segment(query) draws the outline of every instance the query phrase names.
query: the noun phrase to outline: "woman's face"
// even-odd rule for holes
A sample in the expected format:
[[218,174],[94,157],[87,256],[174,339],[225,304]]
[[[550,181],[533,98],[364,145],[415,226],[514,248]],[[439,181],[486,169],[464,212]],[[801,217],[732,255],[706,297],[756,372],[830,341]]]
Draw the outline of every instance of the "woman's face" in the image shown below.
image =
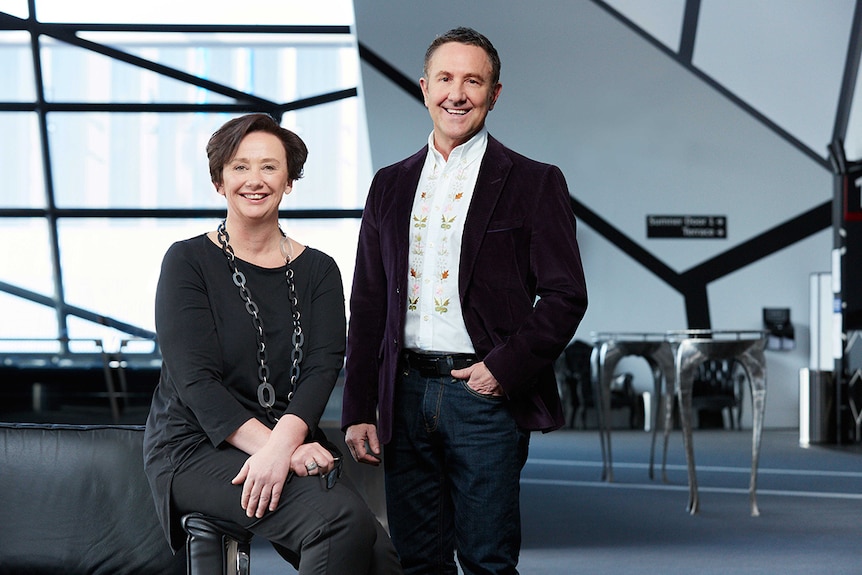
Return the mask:
[[275,135],[265,132],[251,132],[242,139],[234,157],[222,167],[222,184],[216,186],[217,191],[226,197],[229,214],[252,219],[258,219],[275,213],[277,218],[278,208],[282,198],[292,190],[292,183],[288,178],[288,168],[285,150],[281,141]]

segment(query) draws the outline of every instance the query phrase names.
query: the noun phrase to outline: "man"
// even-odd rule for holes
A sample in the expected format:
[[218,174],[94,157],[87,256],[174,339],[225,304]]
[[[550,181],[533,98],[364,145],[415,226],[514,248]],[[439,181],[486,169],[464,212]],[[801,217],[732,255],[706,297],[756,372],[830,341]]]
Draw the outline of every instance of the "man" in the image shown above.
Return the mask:
[[379,171],[372,183],[362,221],[351,302],[342,421],[350,451],[357,461],[377,465],[383,444],[389,528],[406,573],[457,573],[454,550],[464,573],[515,573],[520,547],[519,481],[532,430],[551,431],[564,423],[552,365],[572,337],[587,307],[586,289],[566,183],[558,167],[532,161],[509,150],[488,134],[484,120],[501,93],[499,56],[489,40],[472,29],[457,28],[436,39],[428,49],[420,85],[434,126],[427,146],[409,158]]

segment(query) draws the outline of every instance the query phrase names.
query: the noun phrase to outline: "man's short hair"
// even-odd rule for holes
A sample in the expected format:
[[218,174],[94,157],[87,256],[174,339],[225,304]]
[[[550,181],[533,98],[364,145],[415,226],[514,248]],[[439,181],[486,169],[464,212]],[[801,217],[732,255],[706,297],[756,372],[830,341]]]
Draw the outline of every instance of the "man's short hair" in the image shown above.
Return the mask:
[[447,43],[453,42],[480,47],[486,52],[492,68],[492,84],[496,85],[499,81],[501,65],[500,59],[497,51],[489,39],[485,36],[471,28],[465,27],[457,27],[437,37],[428,48],[425,55],[423,71],[423,76],[427,79],[429,63],[435,51],[441,46]]

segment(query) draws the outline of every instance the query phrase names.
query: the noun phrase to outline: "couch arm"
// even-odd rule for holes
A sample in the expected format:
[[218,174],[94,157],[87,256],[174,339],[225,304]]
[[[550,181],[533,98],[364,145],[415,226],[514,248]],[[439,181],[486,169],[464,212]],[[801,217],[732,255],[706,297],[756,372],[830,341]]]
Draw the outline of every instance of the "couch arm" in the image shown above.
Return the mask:
[[143,469],[143,426],[91,426],[24,424],[0,424],[0,545],[0,573],[130,574],[134,575],[184,573],[184,558],[172,554],[158,522],[153,501]]

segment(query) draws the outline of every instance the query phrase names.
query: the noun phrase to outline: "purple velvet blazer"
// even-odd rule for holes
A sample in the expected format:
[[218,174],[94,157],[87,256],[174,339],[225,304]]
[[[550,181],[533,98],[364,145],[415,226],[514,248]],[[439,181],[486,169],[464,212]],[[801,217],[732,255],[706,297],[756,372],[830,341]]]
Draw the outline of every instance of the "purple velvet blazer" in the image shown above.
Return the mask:
[[[552,364],[570,341],[588,306],[586,288],[576,236],[576,225],[564,176],[556,166],[537,162],[515,153],[490,136],[463,232],[459,274],[459,291],[465,324],[477,354],[500,383],[507,396],[507,404],[518,424],[524,429],[548,431],[561,427],[564,421]],[[381,442],[388,443],[392,434],[393,408],[399,356],[402,349],[406,307],[410,213],[428,146],[407,159],[378,171],[373,180],[362,219],[351,299],[342,416],[342,428],[359,423],[376,423]]]

